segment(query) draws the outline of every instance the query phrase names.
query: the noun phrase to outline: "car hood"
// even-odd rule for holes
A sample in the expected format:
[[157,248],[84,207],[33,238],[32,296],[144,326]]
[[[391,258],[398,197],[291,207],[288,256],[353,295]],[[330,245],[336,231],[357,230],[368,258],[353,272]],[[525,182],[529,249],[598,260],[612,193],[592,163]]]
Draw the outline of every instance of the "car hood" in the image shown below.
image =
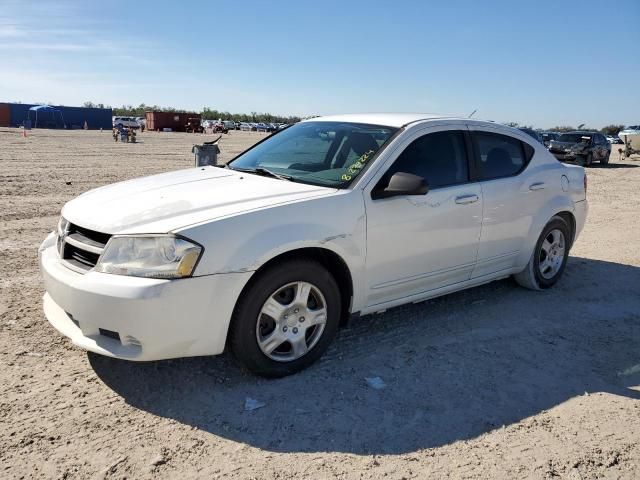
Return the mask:
[[213,167],[201,167],[150,176],[105,186],[85,193],[67,203],[62,210],[62,215],[69,221],[85,228],[111,234],[165,233],[191,225],[244,212],[336,193],[336,189],[314,186]]

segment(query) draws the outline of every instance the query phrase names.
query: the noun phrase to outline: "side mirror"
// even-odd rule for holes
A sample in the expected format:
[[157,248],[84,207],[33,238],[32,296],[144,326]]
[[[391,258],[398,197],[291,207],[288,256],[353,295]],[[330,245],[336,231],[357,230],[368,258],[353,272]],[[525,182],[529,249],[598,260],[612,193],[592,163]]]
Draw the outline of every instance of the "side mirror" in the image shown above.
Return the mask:
[[396,172],[391,178],[386,188],[382,189],[377,188],[373,190],[371,195],[374,200],[396,196],[409,195],[423,195],[428,193],[428,187],[424,178],[419,176],[404,172]]

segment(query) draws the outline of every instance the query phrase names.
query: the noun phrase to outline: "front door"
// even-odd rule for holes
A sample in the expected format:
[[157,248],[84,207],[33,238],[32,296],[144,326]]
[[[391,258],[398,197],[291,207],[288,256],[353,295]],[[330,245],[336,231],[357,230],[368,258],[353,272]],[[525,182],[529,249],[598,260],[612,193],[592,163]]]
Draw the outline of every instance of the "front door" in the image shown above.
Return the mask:
[[[482,209],[482,195],[480,185],[469,181],[469,161],[464,131],[443,127],[432,127],[413,134],[398,150],[399,154],[385,165],[382,176],[372,181],[373,187],[364,190],[367,221],[367,302],[369,308],[422,293],[469,279],[475,264],[481,227]],[[399,196],[372,200],[371,190],[384,189],[392,175],[397,172],[411,173],[425,178],[429,187],[428,194]]]

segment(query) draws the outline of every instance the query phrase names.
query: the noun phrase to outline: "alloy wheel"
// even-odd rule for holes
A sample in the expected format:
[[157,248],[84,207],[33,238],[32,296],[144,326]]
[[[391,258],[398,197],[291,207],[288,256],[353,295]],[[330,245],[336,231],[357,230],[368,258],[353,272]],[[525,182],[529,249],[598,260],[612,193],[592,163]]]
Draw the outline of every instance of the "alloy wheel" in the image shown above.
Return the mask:
[[327,321],[327,304],[322,292],[315,286],[308,282],[299,281],[285,285],[271,294],[264,303],[258,316],[256,328],[256,336],[259,348],[266,356],[275,361],[282,362],[290,362],[303,356],[315,346],[321,337]]
[[540,274],[544,279],[548,280],[552,278],[558,273],[562,266],[564,260],[565,250],[565,237],[562,231],[558,229],[552,229],[547,235],[541,245],[538,261],[538,266]]

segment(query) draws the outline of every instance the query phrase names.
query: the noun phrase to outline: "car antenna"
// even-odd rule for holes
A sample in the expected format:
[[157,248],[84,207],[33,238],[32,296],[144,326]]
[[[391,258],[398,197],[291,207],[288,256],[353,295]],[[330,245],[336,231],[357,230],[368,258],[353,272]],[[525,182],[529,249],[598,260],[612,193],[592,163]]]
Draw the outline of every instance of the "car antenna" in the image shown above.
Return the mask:
[[583,128],[585,124],[583,122],[582,124],[578,125],[577,129],[581,129]]
[[471,114],[467,117],[470,118],[477,112],[477,109],[475,109],[475,111],[474,109],[472,113],[471,111]]

